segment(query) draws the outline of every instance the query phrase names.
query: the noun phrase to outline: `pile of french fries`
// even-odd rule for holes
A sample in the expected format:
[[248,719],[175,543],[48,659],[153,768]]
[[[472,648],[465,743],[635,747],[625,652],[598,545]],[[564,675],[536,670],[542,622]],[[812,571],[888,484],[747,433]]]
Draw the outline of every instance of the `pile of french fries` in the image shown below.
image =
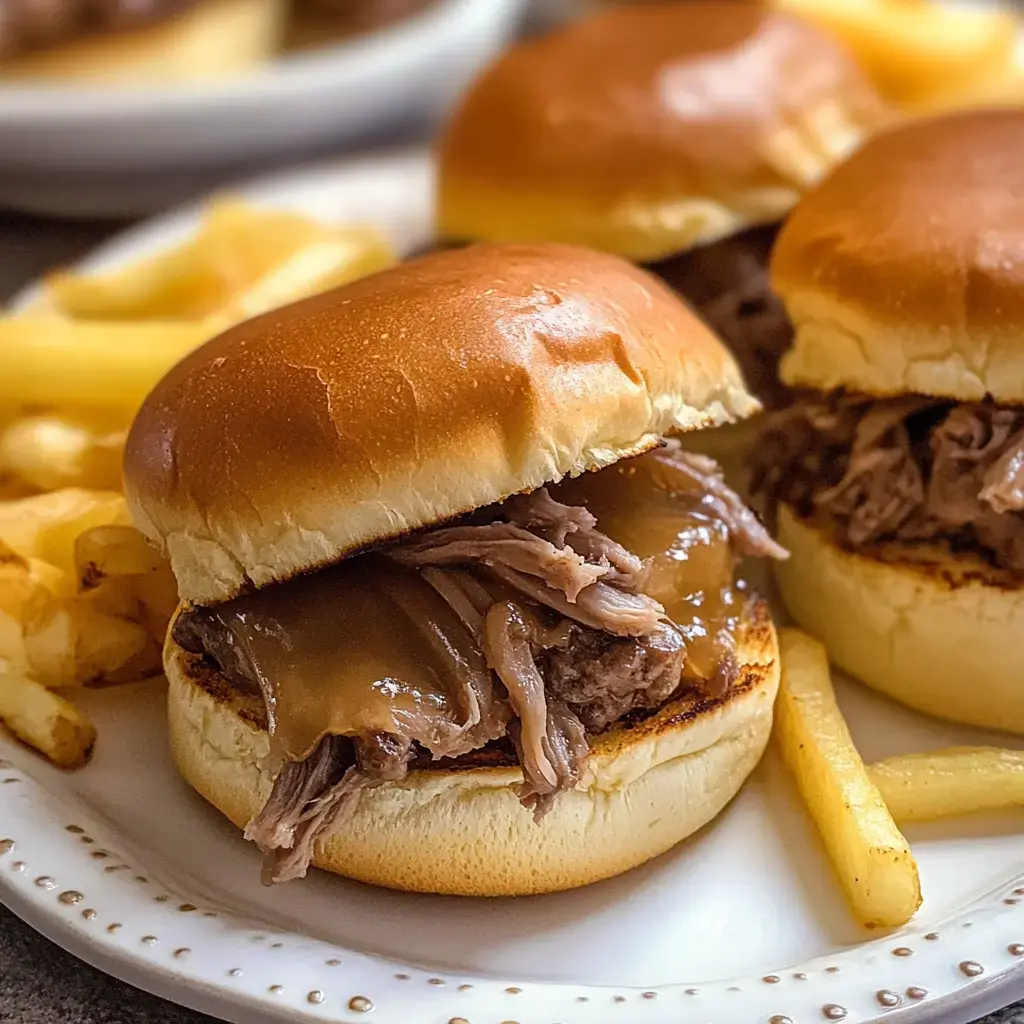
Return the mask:
[[855,917],[865,926],[891,928],[907,923],[921,904],[921,888],[917,865],[898,824],[936,820],[981,811],[1024,806],[1024,751],[993,748],[957,748],[899,756],[866,767],[856,749],[835,698],[824,646],[797,629],[780,630],[781,681],[775,721],[775,738],[820,835]]
[[177,600],[173,578],[162,558],[131,525],[120,489],[123,446],[133,415],[149,390],[183,356],[231,324],[386,267],[396,259],[384,236],[369,228],[328,226],[303,215],[223,200],[210,205],[196,234],[176,247],[104,274],[57,273],[47,280],[42,297],[29,311],[0,319],[0,718],[12,733],[62,767],[77,767],[87,761],[96,737],[94,726],[67,698],[68,688],[129,682],[159,675],[164,632]]
[[1024,105],[1024,77],[1015,55],[1022,22],[1013,12],[998,5],[945,4],[934,0],[772,0],[772,5],[815,21],[846,44],[886,99],[897,108],[912,114],[929,114],[971,107]]

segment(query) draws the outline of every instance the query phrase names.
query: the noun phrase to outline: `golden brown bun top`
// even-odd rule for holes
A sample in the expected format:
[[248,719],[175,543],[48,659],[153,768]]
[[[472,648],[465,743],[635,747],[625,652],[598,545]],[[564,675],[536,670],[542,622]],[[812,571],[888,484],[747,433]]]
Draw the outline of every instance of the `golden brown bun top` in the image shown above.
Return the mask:
[[463,101],[440,146],[439,219],[442,235],[459,240],[549,240],[585,244],[637,260],[655,260],[756,224],[778,220],[813,182],[881,121],[884,109],[874,88],[840,45],[806,21],[736,0],[691,0],[685,3],[634,3],[585,18],[548,37],[518,45],[485,72]]
[[916,123],[877,136],[798,204],[780,235],[772,259],[772,285],[784,301],[797,329],[794,349],[783,359],[782,374],[786,382],[822,388],[845,387],[883,395],[914,391],[974,401],[988,394],[1007,402],[1024,401],[1024,161],[1024,111],[1002,110],[967,113]]
[[260,585],[335,561],[355,550],[650,448],[662,434],[732,421],[757,411],[731,356],[695,315],[659,280],[615,257],[560,245],[493,245],[432,254],[236,326],[187,357],[149,395],[132,426],[125,453],[125,487],[133,517],[143,531],[168,551],[183,600],[209,604],[235,596],[249,582]]

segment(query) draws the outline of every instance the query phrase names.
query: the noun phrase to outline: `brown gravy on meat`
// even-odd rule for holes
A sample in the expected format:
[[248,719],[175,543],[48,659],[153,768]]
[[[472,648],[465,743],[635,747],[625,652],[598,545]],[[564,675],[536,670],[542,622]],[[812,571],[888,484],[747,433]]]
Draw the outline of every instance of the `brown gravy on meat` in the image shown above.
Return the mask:
[[[442,729],[466,720],[450,677],[453,663],[481,655],[467,627],[417,570],[395,564],[381,552],[358,557],[230,602],[215,610],[255,668],[266,700],[275,750],[292,761],[306,757],[324,734],[404,733],[402,717],[427,717]],[[718,631],[732,629],[741,604],[733,589],[734,558],[726,525],[706,505],[700,483],[658,451],[552,487],[551,497],[566,504],[584,505],[598,518],[597,528],[642,558],[654,559],[645,592],[662,603],[687,640],[687,675],[713,678],[721,655]],[[455,647],[455,658],[439,650],[438,639]]]
[[597,518],[599,529],[640,557],[652,559],[651,575],[644,591],[663,605],[669,618],[681,629],[687,644],[688,674],[710,679],[715,675],[721,653],[715,638],[720,629],[731,630],[741,607],[734,592],[735,557],[730,546],[727,525],[704,504],[705,491],[699,482],[658,451],[570,480],[550,489],[553,497],[566,503],[586,506]]

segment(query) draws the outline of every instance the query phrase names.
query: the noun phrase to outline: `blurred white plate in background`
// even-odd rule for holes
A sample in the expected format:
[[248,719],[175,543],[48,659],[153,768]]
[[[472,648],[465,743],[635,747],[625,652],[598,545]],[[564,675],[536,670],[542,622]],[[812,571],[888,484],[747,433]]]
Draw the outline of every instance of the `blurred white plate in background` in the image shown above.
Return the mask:
[[[519,899],[483,900],[406,894],[377,889],[314,871],[305,881],[267,889],[259,884],[259,853],[176,776],[168,753],[162,686],[143,684],[76,694],[100,730],[96,756],[88,769],[65,774],[0,734],[0,898],[29,923],[77,955],[132,984],[239,1023],[347,1021],[369,1024],[699,1024],[813,1024],[877,1022],[961,1024],[1024,994],[1024,819],[1018,811],[908,829],[921,872],[925,902],[914,922],[890,934],[868,932],[854,924],[820,843],[772,749],[726,812],[686,843],[624,876],[574,892]],[[426,154],[408,152],[310,168],[251,184],[238,191],[256,202],[300,210],[327,220],[377,222],[404,252],[428,242],[432,228],[432,169]],[[840,679],[837,694],[865,759],[964,743],[1024,744],[1024,739],[991,735],[926,719]],[[195,206],[143,225],[98,251],[86,265],[108,267],[171,244],[196,227]]]
[[525,0],[437,0],[423,11],[389,27],[313,51],[286,55],[253,74],[205,84],[170,87],[85,87],[78,85],[0,85],[0,205],[49,214],[76,216],[129,216],[162,208],[266,164],[292,162],[302,155],[408,126],[429,124],[447,109],[480,67],[510,39],[516,28]]

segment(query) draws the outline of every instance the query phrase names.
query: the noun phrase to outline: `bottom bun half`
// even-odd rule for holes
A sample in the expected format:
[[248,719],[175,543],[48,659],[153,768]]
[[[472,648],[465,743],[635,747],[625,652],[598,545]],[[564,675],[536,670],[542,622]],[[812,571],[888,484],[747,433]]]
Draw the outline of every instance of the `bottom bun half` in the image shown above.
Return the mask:
[[[538,826],[514,794],[523,774],[514,764],[413,770],[402,783],[390,783],[360,793],[354,811],[336,831],[316,846],[314,865],[365,882],[402,890],[482,896],[523,895],[569,889],[617,875],[666,851],[713,819],[737,792],[762,755],[769,736],[779,673],[776,634],[764,604],[753,602],[737,654],[742,666],[737,683],[725,698],[673,700],[655,714],[594,737],[584,777],[577,788],[562,795]],[[168,680],[171,753],[182,776],[240,829],[255,815],[270,793],[272,778],[264,766],[270,742],[253,702],[201,667],[201,662],[168,641],[164,662]]]
[[976,557],[922,545],[881,551],[877,557],[847,551],[835,543],[828,532],[797,516],[788,506],[779,506],[778,538],[792,556],[774,567],[783,602],[797,623],[824,643],[834,664],[869,686],[909,706],[935,716],[967,724],[1024,734],[1024,677],[1018,643],[1024,634],[1024,587],[1014,586]]

